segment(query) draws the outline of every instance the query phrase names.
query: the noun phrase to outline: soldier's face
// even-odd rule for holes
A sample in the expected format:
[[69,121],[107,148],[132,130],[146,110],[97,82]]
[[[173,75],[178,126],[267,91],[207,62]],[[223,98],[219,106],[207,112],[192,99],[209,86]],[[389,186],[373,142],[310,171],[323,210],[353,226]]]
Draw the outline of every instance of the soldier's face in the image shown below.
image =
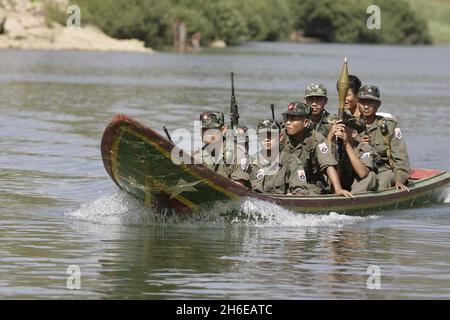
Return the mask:
[[312,110],[312,116],[321,116],[324,111],[326,105],[328,100],[327,97],[317,96],[311,96],[304,99],[306,103],[310,105]]
[[212,144],[223,139],[223,131],[225,131],[221,128],[216,129],[214,128],[202,128],[202,139],[203,143],[208,144]]
[[357,107],[357,98],[356,96],[351,89],[348,89],[348,91],[345,100],[345,104],[344,106],[346,109],[353,110]]
[[359,108],[361,113],[364,117],[369,118],[376,114],[377,111],[381,103],[382,102],[374,100],[366,99],[360,99],[358,100],[359,104]]
[[286,115],[285,123],[286,125],[286,133],[290,136],[295,135],[302,132],[308,125],[308,119],[304,116]]

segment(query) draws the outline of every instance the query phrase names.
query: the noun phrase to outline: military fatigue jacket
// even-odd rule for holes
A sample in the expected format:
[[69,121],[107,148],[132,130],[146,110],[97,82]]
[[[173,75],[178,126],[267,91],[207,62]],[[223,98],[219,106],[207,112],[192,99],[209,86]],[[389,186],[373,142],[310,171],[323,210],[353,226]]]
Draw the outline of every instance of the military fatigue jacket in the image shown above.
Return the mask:
[[305,129],[308,130],[305,138],[302,142],[294,146],[290,137],[289,137],[284,150],[285,152],[282,161],[282,166],[286,166],[286,174],[288,185],[288,191],[293,193],[300,189],[304,189],[306,184],[317,186],[321,189],[326,185],[323,174],[328,167],[338,165],[324,136],[315,130],[311,130]]
[[278,161],[273,161],[271,164],[270,159],[268,159],[259,153],[255,162],[251,165],[250,180],[251,186],[253,191],[261,193],[284,194],[286,193],[286,172],[285,167],[281,166],[281,160],[284,156],[284,152],[281,152]]
[[[367,167],[370,171],[374,171],[374,163],[378,157],[378,156],[371,145],[366,143],[359,143],[354,149],[360,160],[366,168]],[[346,153],[342,163],[341,169],[342,183],[342,187],[348,190],[350,190],[352,184],[354,180],[358,176],[354,170],[350,160]]]
[[251,168],[249,162],[247,158],[243,158],[239,160],[239,164],[235,163],[231,164],[227,164],[223,158],[216,157],[212,155],[206,147],[205,149],[196,151],[192,156],[197,159],[198,163],[200,158],[202,164],[206,165],[207,168],[225,177],[236,181],[241,180],[245,181],[249,181],[249,175]]
[[310,122],[309,129],[314,129],[325,137],[327,137],[332,127],[337,120],[337,115],[333,114],[331,114],[325,110],[324,111],[320,120],[315,124],[311,121]]
[[[375,121],[366,129],[371,140],[371,144],[379,157],[375,164],[377,171],[382,172],[388,170],[392,170],[394,173],[396,182],[404,183],[408,180],[411,170],[406,143],[401,130],[395,118],[387,118],[377,115]],[[388,130],[383,133],[382,127],[384,122]],[[391,162],[388,155],[388,154],[390,148]]]

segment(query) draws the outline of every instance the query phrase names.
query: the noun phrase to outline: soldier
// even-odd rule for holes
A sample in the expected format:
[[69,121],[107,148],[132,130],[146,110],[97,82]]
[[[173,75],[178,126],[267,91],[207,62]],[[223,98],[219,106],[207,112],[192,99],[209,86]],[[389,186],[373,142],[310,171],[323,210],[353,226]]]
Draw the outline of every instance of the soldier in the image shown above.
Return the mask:
[[[207,168],[244,186],[249,186],[249,177],[250,167],[246,152],[240,152],[238,157],[235,158],[239,160],[231,162],[226,160],[226,156],[228,153],[225,146],[226,145],[225,136],[227,128],[224,124],[224,116],[222,112],[204,112],[200,115],[200,119],[202,128],[202,140],[204,144],[203,148],[194,153],[194,158],[199,162],[205,164]],[[237,130],[238,134],[244,135],[242,128]],[[234,152],[238,147],[233,150],[231,155],[227,155],[232,157]]]
[[310,107],[302,103],[290,103],[287,110],[283,115],[286,126],[287,141],[284,150],[285,152],[282,159],[282,166],[286,166],[286,177],[288,184],[288,193],[300,195],[321,195],[325,187],[324,172],[328,176],[336,194],[352,198],[352,194],[346,190],[342,189],[336,170],[334,167],[337,163],[332,154],[329,145],[324,136],[315,130],[309,128]]
[[309,85],[305,90],[304,102],[311,106],[312,111],[310,121],[310,128],[314,129],[320,133],[324,136],[327,137],[333,124],[337,120],[337,116],[326,111],[325,107],[328,101],[327,95],[327,91],[326,87],[322,84],[312,83],[314,84]]
[[262,120],[257,124],[257,131],[260,147],[255,160],[251,167],[250,182],[254,191],[261,193],[284,194],[286,193],[285,167],[281,167],[280,161],[284,152],[280,152],[280,142],[282,138],[281,131],[281,125],[278,121],[270,119]]
[[379,89],[373,85],[365,85],[360,88],[357,96],[360,106],[360,110],[366,121],[367,129],[367,134],[362,141],[369,141],[375,151],[380,157],[376,164],[378,180],[379,180],[379,190],[383,190],[394,186],[397,189],[408,191],[410,190],[406,187],[410,173],[410,164],[406,144],[401,130],[395,118],[381,116],[376,114],[381,104],[380,93]]
[[357,76],[353,75],[349,75],[349,88],[345,99],[345,103],[344,107],[348,110],[353,117],[358,118],[360,117],[360,112],[358,106],[357,98],[357,94],[361,86],[361,82]]
[[354,139],[358,136],[358,132],[356,128],[352,127],[353,121],[347,125],[340,123],[336,124],[335,136],[342,139],[343,149],[345,154],[340,167],[341,181],[343,188],[349,190],[354,194],[370,191],[376,191],[378,188],[378,181],[376,173],[375,174],[374,160],[377,156],[372,146],[367,143],[358,142]]

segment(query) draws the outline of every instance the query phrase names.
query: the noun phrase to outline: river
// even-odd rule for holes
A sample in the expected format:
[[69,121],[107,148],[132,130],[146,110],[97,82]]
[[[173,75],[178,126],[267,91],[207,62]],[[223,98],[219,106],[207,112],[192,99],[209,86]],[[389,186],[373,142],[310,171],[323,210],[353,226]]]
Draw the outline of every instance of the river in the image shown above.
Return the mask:
[[399,118],[413,167],[450,169],[450,73],[450,46],[391,46],[267,43],[256,42],[221,50],[206,50],[199,54],[156,53],[152,54],[0,50],[0,298],[7,299],[325,299],[450,299],[450,198],[443,204],[423,208],[379,213],[366,217],[354,217],[330,213],[320,216],[293,213],[274,205],[249,199],[233,204],[245,212],[265,216],[266,222],[243,221],[235,222],[224,221],[221,216],[225,208],[219,206],[197,217],[182,220],[150,212],[139,202],[118,190],[103,168],[99,147],[104,128],[116,113],[125,113],[161,132],[163,124],[171,131],[181,127],[193,131],[192,123],[204,109],[228,112],[230,97],[229,72],[235,71],[236,95],[242,122],[253,128],[260,119],[270,117],[270,103],[275,103],[278,116],[291,100],[300,100],[307,84],[322,81],[329,89],[329,111],[337,110],[336,83],[344,57],[349,56],[349,73],[358,75],[363,82],[379,85],[383,102],[380,111],[391,112]]

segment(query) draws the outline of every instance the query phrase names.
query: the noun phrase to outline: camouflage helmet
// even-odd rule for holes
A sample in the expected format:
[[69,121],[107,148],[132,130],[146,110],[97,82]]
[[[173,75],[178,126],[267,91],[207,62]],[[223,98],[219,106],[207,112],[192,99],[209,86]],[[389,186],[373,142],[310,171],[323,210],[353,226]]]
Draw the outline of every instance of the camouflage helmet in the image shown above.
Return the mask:
[[202,128],[208,129],[219,128],[223,126],[224,126],[224,114],[221,112],[215,112],[207,111],[209,112],[204,112],[200,115],[200,119]]
[[292,115],[305,116],[309,118],[311,114],[311,107],[307,104],[299,102],[290,102],[288,105],[288,110],[282,114],[284,118],[287,115]]
[[379,88],[373,85],[363,85],[359,90],[357,96],[358,99],[365,99],[370,100],[381,101],[380,97],[380,93]]
[[281,129],[281,125],[278,121],[271,119],[266,119],[258,122],[257,127],[257,131],[258,133],[267,132],[274,130],[276,130],[280,131]]
[[305,98],[313,96],[316,96],[327,97],[327,90],[325,86],[323,84],[319,83],[314,83],[310,85],[305,89],[305,94],[304,96]]

